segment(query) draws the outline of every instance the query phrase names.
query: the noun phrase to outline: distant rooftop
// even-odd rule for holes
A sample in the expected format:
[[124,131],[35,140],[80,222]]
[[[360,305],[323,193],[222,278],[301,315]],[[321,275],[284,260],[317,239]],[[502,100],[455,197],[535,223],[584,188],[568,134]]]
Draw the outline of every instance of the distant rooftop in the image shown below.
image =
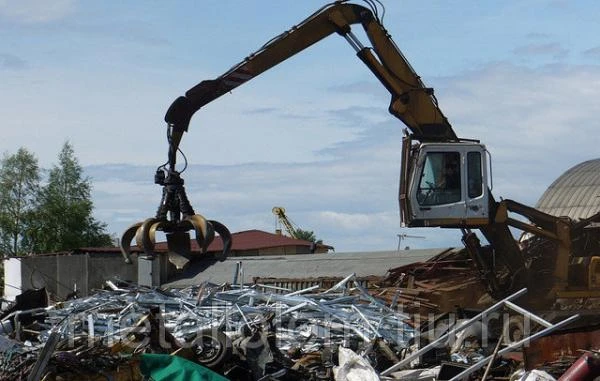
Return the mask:
[[[245,251],[288,246],[311,246],[312,242],[293,238],[286,236],[253,229],[249,230],[232,233],[232,240],[233,244],[231,250],[234,251]],[[223,249],[223,243],[220,236],[216,236],[213,242],[207,248],[207,252],[221,252]],[[167,247],[166,242],[156,243],[155,250],[167,252]],[[191,251],[199,251],[201,250],[195,240],[191,240]],[[318,247],[329,249],[333,249],[333,247],[322,244]],[[189,234],[193,237],[193,232]]]
[[600,158],[583,162],[567,170],[551,184],[541,197],[535,207],[542,211],[555,216],[567,216],[575,220],[583,219],[600,212]]
[[[259,230],[253,229],[249,230],[232,233],[232,251],[245,251],[292,246],[304,246],[309,247],[313,243],[309,241],[292,238],[284,235],[271,233]],[[119,247],[102,247],[100,248],[88,247],[57,253],[48,253],[48,255],[64,255],[90,253],[120,253]],[[221,252],[223,249],[223,243],[220,236],[216,236],[212,243],[207,248],[207,252]],[[194,253],[202,251],[194,238],[194,233],[190,231],[191,243],[191,249]],[[156,252],[167,252],[167,246],[166,242],[156,242],[155,249]],[[333,247],[325,244],[318,244],[317,246],[325,251],[334,249]],[[131,249],[133,253],[142,251],[135,245],[135,240]]]
[[164,287],[181,288],[200,284],[205,281],[220,284],[232,281],[237,262],[242,262],[245,283],[250,283],[254,277],[301,278],[334,277],[344,277],[354,273],[357,277],[370,276],[384,276],[389,269],[408,264],[425,261],[441,253],[450,250],[446,248],[436,249],[341,253],[307,254],[284,256],[265,256],[231,257],[221,262],[213,260],[195,260],[181,273],[172,280],[166,283]]

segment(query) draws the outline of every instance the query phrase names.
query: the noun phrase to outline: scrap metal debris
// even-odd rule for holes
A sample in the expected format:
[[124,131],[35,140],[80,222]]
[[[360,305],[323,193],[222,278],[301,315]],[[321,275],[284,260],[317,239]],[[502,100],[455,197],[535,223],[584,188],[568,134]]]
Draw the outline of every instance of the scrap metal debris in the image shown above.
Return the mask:
[[491,322],[482,318],[503,307],[521,313],[540,329],[530,332],[531,338],[536,338],[576,318],[565,319],[557,325],[549,323],[510,302],[526,291],[521,291],[474,316],[459,318],[451,314],[437,315],[435,320],[417,323],[398,302],[390,303],[375,296],[373,291],[364,288],[353,274],[326,289],[314,286],[294,291],[257,284],[251,286],[202,284],[184,289],[161,290],[108,281],[105,288],[87,297],[60,302],[49,306],[10,312],[1,322],[0,349],[4,355],[0,360],[0,379],[29,380],[109,379],[141,380],[140,359],[143,354],[176,355],[210,369],[230,380],[325,380],[406,379],[424,380],[467,379],[484,373],[490,377],[507,377],[520,371],[519,362],[510,360],[510,352],[520,347],[526,340],[506,342],[491,334]]
[[[48,375],[66,373],[77,375],[114,369],[130,363],[141,353],[178,353],[208,367],[220,370],[223,374],[250,373],[255,380],[284,370],[289,379],[331,379],[335,363],[333,353],[329,359],[314,357],[314,353],[337,352],[339,346],[357,351],[368,348],[370,361],[377,364],[377,356],[388,361],[407,346],[415,331],[407,322],[408,316],[393,310],[370,295],[363,288],[352,288],[356,295],[341,286],[313,294],[314,287],[299,291],[279,294],[262,291],[257,287],[238,288],[201,286],[180,290],[166,291],[141,287],[117,285],[107,281],[107,288],[85,298],[69,300],[41,310],[21,311],[4,320],[6,336],[20,339],[6,342],[11,348],[0,367],[0,375],[12,374],[17,368],[39,380]],[[36,313],[34,323],[24,326],[19,320],[21,315]]]

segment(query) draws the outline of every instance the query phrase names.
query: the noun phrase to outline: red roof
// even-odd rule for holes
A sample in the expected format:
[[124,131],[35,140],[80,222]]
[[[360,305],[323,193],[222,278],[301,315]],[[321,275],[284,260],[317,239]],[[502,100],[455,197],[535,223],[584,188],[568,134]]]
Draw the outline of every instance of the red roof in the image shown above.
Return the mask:
[[[235,233],[232,233],[232,251],[241,251],[252,250],[276,247],[293,246],[310,246],[313,242],[293,238],[278,234],[275,234],[259,230],[248,230]],[[214,240],[209,246],[207,252],[219,252],[223,250],[223,243],[220,236],[216,236]],[[155,251],[167,251],[166,242],[161,242],[156,244]],[[191,246],[191,251],[201,251],[195,239],[192,239]],[[320,246],[330,248],[326,245],[319,245]],[[193,238],[193,233],[190,234]]]
[[[291,246],[309,246],[313,243],[309,241],[297,239],[278,234],[275,234],[259,230],[248,230],[235,233],[232,233],[232,250],[240,251],[274,247]],[[222,251],[223,245],[222,241],[220,237],[215,237],[215,240],[208,246],[208,251]]]
[[[232,233],[232,251],[242,251],[262,249],[275,247],[296,246],[312,246],[311,241],[297,239],[278,234],[275,234],[259,230],[249,230]],[[214,240],[209,246],[207,252],[221,252],[223,249],[223,243],[220,236],[216,236]],[[77,252],[114,252],[116,248],[79,248]],[[158,252],[167,252],[167,242],[157,242],[155,246],[154,250]],[[191,239],[191,251],[201,251],[195,239]],[[140,250],[133,241],[132,252],[136,252]],[[327,245],[320,244],[316,246],[330,248],[333,248]],[[194,233],[190,231],[190,236],[193,237]]]

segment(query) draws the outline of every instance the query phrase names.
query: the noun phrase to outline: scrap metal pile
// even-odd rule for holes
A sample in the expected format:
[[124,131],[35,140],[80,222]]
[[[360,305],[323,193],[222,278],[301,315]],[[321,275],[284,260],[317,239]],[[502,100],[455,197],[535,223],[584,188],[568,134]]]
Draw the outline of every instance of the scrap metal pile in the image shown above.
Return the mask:
[[[416,327],[409,316],[372,295],[351,275],[324,291],[317,286],[295,291],[261,285],[236,287],[205,284],[180,290],[163,290],[107,281],[107,287],[88,297],[10,313],[2,320],[0,342],[0,379],[21,380],[94,380],[99,379],[142,380],[139,358],[149,354],[176,355],[192,361],[204,369],[209,368],[230,380],[363,380],[394,379],[443,380],[441,374],[449,371],[438,364],[444,360],[457,364],[450,369],[463,371],[476,366],[466,374],[480,374],[493,352],[499,348],[494,340],[486,344],[472,338],[481,334],[481,324],[467,329],[475,320],[455,320],[453,325],[435,322],[433,336],[426,336],[421,327]],[[495,362],[491,373],[506,376],[517,371],[519,365],[504,358]],[[409,376],[406,369],[420,366],[419,375]],[[444,338],[451,333],[460,339],[450,342]]]
[[395,301],[412,315],[421,314],[421,320],[425,321],[431,313],[442,313],[455,310],[456,305],[465,308],[483,309],[493,304],[493,300],[482,285],[479,273],[474,267],[467,251],[463,249],[449,249],[424,262],[417,262],[390,269],[386,275],[378,283],[379,290],[376,295],[387,302]]
[[85,298],[71,300],[46,307],[13,313],[4,319],[4,357],[0,364],[0,378],[37,372],[40,378],[67,373],[72,375],[97,374],[122,367],[129,367],[140,353],[177,353],[234,379],[245,379],[240,375],[249,374],[248,379],[259,379],[268,374],[285,375],[286,379],[333,379],[333,367],[337,360],[337,348],[341,346],[364,352],[374,366],[384,366],[397,359],[394,354],[406,349],[414,331],[407,321],[407,316],[391,309],[361,289],[357,294],[349,294],[345,282],[323,292],[313,293],[314,287],[297,292],[279,293],[261,291],[258,287],[233,289],[205,286],[166,291],[132,286],[117,286],[107,281],[112,287]]

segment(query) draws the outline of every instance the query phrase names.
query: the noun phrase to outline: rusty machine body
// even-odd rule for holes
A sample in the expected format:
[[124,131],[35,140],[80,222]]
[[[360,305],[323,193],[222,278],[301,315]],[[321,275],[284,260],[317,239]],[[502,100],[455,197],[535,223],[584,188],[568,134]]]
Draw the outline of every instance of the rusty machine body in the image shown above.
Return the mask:
[[[163,194],[156,216],[135,224],[125,232],[121,241],[123,254],[128,258],[132,239],[148,255],[153,255],[156,231],[162,231],[166,234],[170,252],[184,263],[190,256],[188,231],[193,230],[200,247],[206,249],[216,232],[224,239],[225,255],[231,244],[231,236],[225,226],[195,213],[186,197],[182,179],[175,167],[177,154],[183,133],[187,131],[192,117],[200,108],[330,35],[337,34],[343,37],[355,51],[357,56],[388,91],[391,97],[389,112],[402,121],[407,128],[403,144],[399,198],[402,223],[409,227],[437,227],[462,229],[464,243],[491,294],[496,297],[501,297],[525,285],[531,285],[552,297],[574,290],[569,281],[569,265],[573,258],[589,255],[585,245],[586,227],[600,219],[599,215],[577,222],[549,215],[511,200],[496,201],[491,193],[490,156],[484,145],[477,140],[459,138],[439,107],[432,88],[425,86],[383,25],[375,1],[365,0],[366,6],[342,0],[326,5],[295,26],[275,37],[219,77],[202,81],[172,103],[165,116],[168,128],[168,162],[157,170],[156,183],[163,187]],[[574,292],[585,292],[600,287],[595,275],[600,266],[592,266],[584,283]],[[354,24],[363,28],[372,46],[364,46],[352,31]],[[519,242],[511,235],[510,226],[529,233],[529,239]],[[477,229],[484,235],[490,245],[482,245],[473,230]],[[550,282],[542,286],[536,276],[542,272]],[[512,217],[510,213],[526,217],[529,223]]]
[[[460,139],[454,140],[434,140],[408,133],[403,140],[401,173],[399,197],[402,224],[409,227],[436,227],[461,229],[463,242],[491,295],[496,298],[500,298],[526,286],[530,291],[527,296],[530,307],[545,308],[553,307],[558,299],[565,301],[571,299],[600,297],[600,261],[599,234],[595,222],[600,221],[600,212],[584,220],[574,221],[566,217],[557,217],[509,199],[496,200],[492,194],[490,155],[483,144],[475,140]],[[483,245],[473,230],[480,231],[489,244]],[[510,228],[515,228],[523,232],[517,241],[513,236]]]

